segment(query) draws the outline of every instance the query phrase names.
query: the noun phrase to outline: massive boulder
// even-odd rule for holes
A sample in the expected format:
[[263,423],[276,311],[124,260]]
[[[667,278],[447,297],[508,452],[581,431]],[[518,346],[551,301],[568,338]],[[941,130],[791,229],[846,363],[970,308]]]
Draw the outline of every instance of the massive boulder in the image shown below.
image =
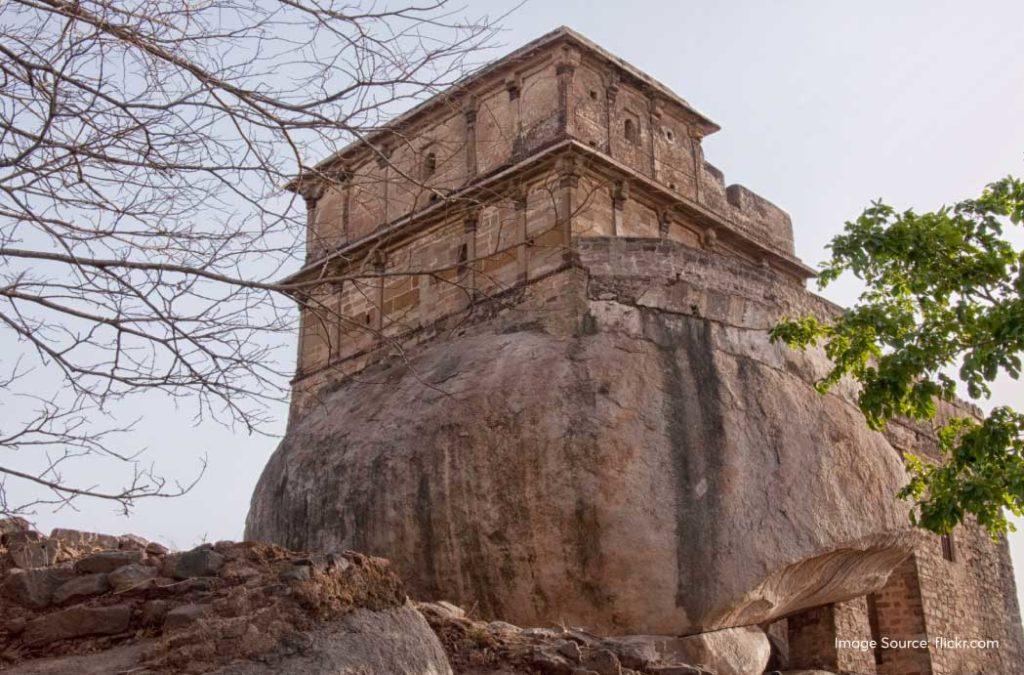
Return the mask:
[[893,497],[905,478],[900,458],[883,436],[867,429],[846,388],[822,397],[812,386],[828,367],[821,353],[799,354],[769,343],[768,330],[780,313],[829,309],[790,281],[734,258],[678,247],[654,250],[619,240],[580,251],[577,268],[530,287],[514,308],[465,320],[458,329],[333,385],[295,420],[257,485],[247,522],[247,537],[301,549],[356,550],[388,556],[419,598],[446,599],[522,625],[570,624],[605,633],[683,634],[756,623],[876,590],[913,547],[905,506]]

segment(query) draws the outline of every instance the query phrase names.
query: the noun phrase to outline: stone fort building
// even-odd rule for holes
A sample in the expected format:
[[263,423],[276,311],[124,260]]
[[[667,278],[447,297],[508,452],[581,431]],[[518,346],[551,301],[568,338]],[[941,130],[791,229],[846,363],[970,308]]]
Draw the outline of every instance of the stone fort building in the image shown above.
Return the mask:
[[[730,185],[704,157],[700,142],[719,127],[666,87],[572,31],[562,27],[496,61],[324,162],[291,185],[308,203],[308,260],[292,279],[301,283],[302,326],[289,430],[258,483],[247,522],[247,536],[301,549],[354,549],[389,557],[418,597],[450,599],[482,615],[528,625],[576,625],[604,634],[692,634],[740,626],[764,628],[788,667],[865,674],[1024,673],[1020,621],[1008,549],[970,524],[941,539],[912,529],[895,493],[903,482],[902,453],[936,454],[933,430],[910,422],[894,424],[883,434],[868,430],[847,387],[821,397],[812,385],[828,368],[822,353],[797,353],[769,343],[768,332],[780,316],[839,311],[804,288],[813,271],[795,257],[788,214],[742,185]],[[998,640],[987,648],[857,648],[844,641],[949,638]]]

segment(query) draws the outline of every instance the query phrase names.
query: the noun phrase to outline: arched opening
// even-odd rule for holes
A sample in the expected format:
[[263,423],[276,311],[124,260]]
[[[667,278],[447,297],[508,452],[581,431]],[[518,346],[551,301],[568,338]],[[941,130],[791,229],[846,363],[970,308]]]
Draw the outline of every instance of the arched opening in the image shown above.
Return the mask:
[[627,142],[635,144],[639,142],[639,134],[638,125],[631,119],[626,119],[624,122],[624,136]]

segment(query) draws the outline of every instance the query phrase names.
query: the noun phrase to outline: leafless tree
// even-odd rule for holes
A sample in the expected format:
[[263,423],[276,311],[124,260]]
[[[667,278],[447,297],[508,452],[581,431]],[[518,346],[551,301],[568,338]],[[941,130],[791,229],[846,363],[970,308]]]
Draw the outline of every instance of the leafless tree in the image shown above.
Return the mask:
[[[453,82],[494,35],[494,22],[487,17],[471,19],[442,0],[406,4],[323,0],[6,0],[0,7],[0,329],[9,347],[0,356],[5,375],[0,378],[0,513],[13,513],[43,502],[63,504],[82,496],[112,499],[127,509],[139,498],[180,494],[191,485],[166,480],[118,447],[115,434],[131,427],[108,418],[111,407],[132,393],[157,390],[195,406],[195,414],[258,431],[266,421],[266,402],[282,397],[288,375],[272,356],[273,334],[295,330],[291,304],[274,280],[302,254],[305,218],[302,202],[280,187],[308,168],[303,161],[323,156],[378,129],[390,115]],[[100,454],[125,460],[129,475],[104,486],[76,482],[73,459]],[[27,502],[9,498],[14,479],[44,487],[48,496]]]

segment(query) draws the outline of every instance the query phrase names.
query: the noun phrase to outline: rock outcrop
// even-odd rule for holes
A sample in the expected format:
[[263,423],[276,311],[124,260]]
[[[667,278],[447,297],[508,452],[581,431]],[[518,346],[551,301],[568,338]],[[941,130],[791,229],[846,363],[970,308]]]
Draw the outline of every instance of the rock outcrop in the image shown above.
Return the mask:
[[[464,609],[447,602],[413,603],[386,561],[350,552],[341,554],[299,553],[264,544],[220,542],[177,553],[137,538],[115,538],[63,530],[74,538],[33,536],[32,541],[53,541],[60,562],[48,567],[7,569],[0,581],[0,670],[17,675],[213,673],[228,675],[564,675],[724,675],[736,672],[736,663],[759,673],[768,659],[766,636],[757,626],[692,637],[652,636],[602,637],[579,628],[521,628],[507,622],[473,619]],[[23,593],[25,579],[35,580],[34,589],[56,587],[40,596]],[[1,535],[0,557],[10,554],[3,544],[21,539]],[[24,523],[17,531],[31,532]]]
[[8,566],[0,585],[0,662],[4,672],[14,674],[203,673],[243,674],[300,673],[311,675],[386,673],[400,675],[448,675],[452,672],[442,645],[423,617],[407,599],[401,583],[383,560],[352,553],[333,555],[296,553],[265,544],[220,542],[177,553],[134,537],[116,538],[57,529],[50,538],[33,532],[23,524],[0,539],[0,557],[9,561],[24,541],[47,543],[55,552],[53,565],[27,568]]
[[847,388],[822,397],[812,386],[829,365],[821,353],[799,354],[769,343],[768,329],[783,312],[830,310],[804,290],[734,259],[671,245],[587,240],[575,270],[538,283],[491,314],[482,310],[450,333],[326,389],[318,403],[292,425],[255,489],[246,536],[292,547],[329,550],[353,548],[390,558],[418,598],[448,598],[489,616],[527,625],[575,624],[602,633],[682,634],[760,623],[804,609],[877,590],[914,545],[905,506],[893,497],[905,478],[899,455],[881,434],[868,430]]

